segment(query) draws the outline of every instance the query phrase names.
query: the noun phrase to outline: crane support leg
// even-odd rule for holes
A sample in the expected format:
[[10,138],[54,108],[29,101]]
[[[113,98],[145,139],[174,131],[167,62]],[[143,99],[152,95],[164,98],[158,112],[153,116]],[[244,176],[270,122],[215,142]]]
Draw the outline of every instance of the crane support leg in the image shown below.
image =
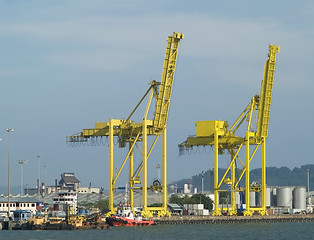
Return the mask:
[[129,197],[130,205],[133,212],[134,210],[134,181],[133,172],[134,168],[133,155],[133,146],[132,148],[133,143],[131,140],[129,143],[129,151],[131,151],[129,157]]
[[145,117],[143,120],[143,132],[142,137],[143,135],[142,146],[142,160],[143,164],[142,179],[143,180],[142,185],[142,206],[143,208],[141,213],[143,217],[152,217],[152,213],[148,210],[147,203],[147,157],[147,120]]
[[[236,215],[237,213],[235,203],[235,160],[232,162],[231,171],[231,187],[230,185],[231,189],[231,209],[229,213],[231,215]],[[232,151],[231,159],[235,159],[234,153],[234,151]]]
[[252,212],[250,210],[250,203],[249,199],[250,191],[250,154],[250,144],[249,142],[251,133],[248,130],[246,133],[246,138],[245,136],[246,141],[245,146],[246,144],[246,182],[245,186],[246,202],[246,210],[243,212],[244,216],[252,216]]
[[142,181],[143,181],[142,184],[143,189],[142,196],[142,202],[143,210],[142,215],[145,216],[147,212],[147,123],[145,117],[143,120],[143,133],[142,152],[142,160],[143,164]]
[[221,214],[221,210],[219,207],[219,194],[218,189],[219,191],[218,184],[218,147],[219,147],[218,142],[218,131],[215,127],[214,138],[214,202],[215,208],[212,214],[214,216],[220,216]]
[[262,210],[259,211],[259,213],[261,216],[268,215],[266,207],[266,139],[264,136],[262,139]]
[[163,209],[158,215],[162,217],[167,215],[169,216],[171,215],[169,211],[167,206],[168,200],[167,181],[167,131],[166,126],[165,126],[162,132],[162,207]]
[[113,197],[113,144],[113,121],[111,118],[109,121],[109,208],[111,213],[113,214],[115,211],[114,212]]
[[115,210],[113,202],[114,202],[113,195],[113,155],[113,145],[114,147],[113,138],[113,129],[116,121],[114,119],[110,119],[109,122],[109,170],[109,187],[108,185],[109,191],[109,213],[106,215],[109,216],[115,214],[116,210]]

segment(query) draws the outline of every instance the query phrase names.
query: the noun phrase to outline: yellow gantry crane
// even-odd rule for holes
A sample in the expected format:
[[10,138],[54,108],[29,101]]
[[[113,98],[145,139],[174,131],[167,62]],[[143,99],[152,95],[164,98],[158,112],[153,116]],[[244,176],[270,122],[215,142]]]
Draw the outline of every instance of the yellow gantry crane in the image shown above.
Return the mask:
[[[196,121],[196,137],[189,137],[183,143],[179,144],[180,150],[190,149],[194,146],[204,146],[209,145],[214,146],[214,200],[215,208],[212,215],[221,215],[221,210],[228,210],[230,215],[237,214],[235,203],[235,193],[241,191],[245,191],[246,209],[243,214],[250,217],[255,210],[261,215],[267,215],[266,202],[266,139],[268,134],[268,130],[272,92],[275,67],[276,58],[276,54],[280,51],[280,47],[273,45],[269,45],[269,52],[268,59],[265,63],[263,79],[261,85],[260,95],[254,96],[251,101],[240,115],[232,126],[228,130],[228,122],[218,120],[210,121]],[[262,164],[262,180],[261,185],[250,185],[250,163],[260,145],[262,149],[262,154],[261,158]],[[219,192],[223,191],[222,184],[229,185],[231,196],[231,208],[225,209],[219,208]],[[225,149],[231,155],[231,160],[221,180],[219,178],[218,173],[219,159],[219,155],[223,153]],[[249,191],[261,192],[262,198],[262,207],[250,207]],[[238,136],[236,135],[241,125],[243,126],[246,121],[248,123],[244,126],[245,136]],[[242,166],[240,174],[236,177],[236,160],[238,160]],[[239,188],[239,182],[245,173],[245,189]],[[239,153],[242,148],[245,148],[245,162],[242,161]],[[251,145],[255,146],[253,150],[249,149]],[[230,173],[230,178],[225,176]],[[257,119],[254,120],[257,111]]]
[[[177,57],[180,40],[184,38],[184,34],[174,32],[173,35],[168,37],[162,75],[161,82],[152,81],[149,88],[136,106],[126,120],[122,119],[109,119],[109,122],[96,122],[94,129],[84,129],[81,133],[67,137],[67,142],[82,142],[99,137],[109,137],[109,205],[110,211],[108,215],[115,214],[117,210],[114,206],[114,190],[117,189],[116,184],[118,178],[128,159],[129,163],[129,202],[133,211],[134,207],[134,190],[142,190],[142,216],[147,217],[152,216],[154,211],[158,213],[158,216],[163,216],[170,215],[167,209],[167,157],[166,138],[167,120],[174,77]],[[149,187],[147,183],[147,161],[160,135],[162,135],[162,181],[160,186],[162,193],[162,207],[147,207],[147,191]],[[128,152],[124,159],[120,168],[114,177],[114,140],[115,136],[118,140],[120,149],[128,144]],[[133,115],[148,95],[148,100],[142,122],[136,123],[130,120]],[[133,162],[134,147],[141,142],[142,144],[142,149],[139,148],[142,158],[141,164],[134,170],[134,160]],[[146,119],[154,96],[155,100],[155,109],[154,120]],[[148,151],[148,136],[155,136],[153,142]]]

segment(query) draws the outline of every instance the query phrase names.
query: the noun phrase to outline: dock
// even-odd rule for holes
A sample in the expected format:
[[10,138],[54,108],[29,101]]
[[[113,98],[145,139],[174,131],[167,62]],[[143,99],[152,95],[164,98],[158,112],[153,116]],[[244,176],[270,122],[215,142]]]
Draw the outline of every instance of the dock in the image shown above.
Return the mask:
[[310,222],[314,221],[314,214],[305,215],[281,215],[259,216],[258,215],[249,217],[243,216],[175,216],[164,218],[152,217],[154,218],[146,218],[150,220],[154,220],[157,225],[178,224],[223,224],[246,223],[257,223],[280,222]]

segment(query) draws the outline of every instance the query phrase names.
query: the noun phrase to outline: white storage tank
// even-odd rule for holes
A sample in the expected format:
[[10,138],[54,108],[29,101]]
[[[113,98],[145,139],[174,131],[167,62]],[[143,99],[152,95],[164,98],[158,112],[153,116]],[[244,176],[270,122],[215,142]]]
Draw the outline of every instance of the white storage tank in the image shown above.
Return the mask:
[[184,191],[183,191],[185,194],[190,193],[189,189],[188,184],[184,184]]
[[249,203],[250,207],[255,207],[256,205],[256,192],[249,192]]
[[[271,187],[267,187],[266,190],[266,207],[270,207],[271,205],[271,195],[272,189]],[[262,196],[262,192],[257,192],[256,195],[256,205],[260,207],[262,207],[262,200],[263,202]]]
[[266,190],[266,207],[270,207],[271,205],[272,192],[272,188],[271,187],[267,187]]
[[277,206],[277,189],[276,187],[272,187],[271,190],[271,206]]
[[292,208],[292,187],[278,187],[277,190],[277,206],[280,207],[285,207]]
[[293,192],[293,208],[296,209],[302,210],[306,210],[306,188],[304,187],[295,187],[295,188]]
[[240,197],[240,193],[239,192],[235,192],[235,204],[237,205],[241,204]]
[[256,205],[257,207],[261,207],[262,205],[262,192],[256,192]]

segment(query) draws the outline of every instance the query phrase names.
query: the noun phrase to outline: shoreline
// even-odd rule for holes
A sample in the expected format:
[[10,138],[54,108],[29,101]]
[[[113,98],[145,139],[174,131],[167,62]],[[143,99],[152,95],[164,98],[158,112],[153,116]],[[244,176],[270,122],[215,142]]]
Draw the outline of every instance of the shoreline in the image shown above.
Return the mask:
[[151,220],[155,221],[156,225],[179,224],[220,224],[227,223],[225,224],[242,223],[255,223],[278,222],[310,222],[314,221],[314,213],[309,215],[282,215],[260,216],[252,216],[248,217],[244,216],[175,216],[163,218],[157,217],[150,218],[146,218],[147,220]]

